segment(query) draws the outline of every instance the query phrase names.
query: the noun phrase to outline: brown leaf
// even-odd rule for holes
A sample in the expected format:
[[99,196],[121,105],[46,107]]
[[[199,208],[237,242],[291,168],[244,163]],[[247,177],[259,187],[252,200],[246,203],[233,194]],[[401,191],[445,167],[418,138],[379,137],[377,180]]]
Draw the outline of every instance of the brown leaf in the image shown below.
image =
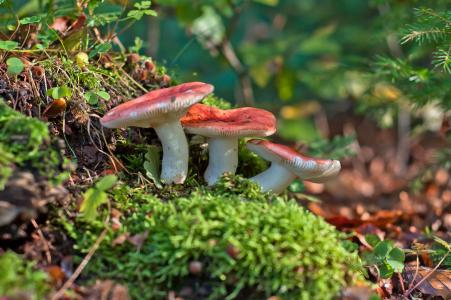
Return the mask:
[[366,286],[352,286],[346,288],[342,291],[342,295],[341,300],[369,300],[374,293],[372,289],[370,287]]
[[65,278],[65,273],[61,267],[56,265],[51,265],[46,268],[46,271],[49,275],[52,280],[55,284],[59,284],[62,283]]
[[[410,263],[406,265],[404,274],[408,282],[414,281],[414,285],[418,284],[421,280],[422,282],[417,288],[420,292],[427,295],[436,296],[440,296],[446,299],[450,299],[451,295],[451,270],[443,270],[439,269],[434,271],[432,268],[424,267],[420,266],[418,269],[418,273],[415,278],[416,269],[417,269],[416,263]],[[422,280],[426,277],[427,277],[423,282]]]
[[115,300],[129,300],[130,298],[128,294],[128,289],[124,286],[116,283],[110,280],[106,280],[102,281],[97,281],[95,285],[89,288],[85,297],[85,299],[90,300],[106,299]]
[[127,233],[124,233],[120,235],[115,239],[112,242],[112,246],[121,245],[129,238],[129,233],[125,232]]
[[128,241],[136,247],[138,251],[141,249],[144,242],[147,238],[149,233],[147,230],[142,233],[131,236],[127,238]]

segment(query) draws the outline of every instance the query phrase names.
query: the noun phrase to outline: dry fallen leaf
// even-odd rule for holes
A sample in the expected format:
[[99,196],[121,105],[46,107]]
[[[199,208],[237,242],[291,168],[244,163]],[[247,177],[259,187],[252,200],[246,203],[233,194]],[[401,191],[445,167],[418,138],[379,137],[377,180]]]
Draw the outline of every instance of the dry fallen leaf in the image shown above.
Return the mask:
[[138,251],[141,249],[144,242],[147,238],[149,233],[147,230],[142,233],[131,236],[127,238],[128,241],[135,246]]
[[[421,293],[432,296],[440,296],[446,299],[451,299],[451,270],[443,270],[439,269],[435,271],[431,268],[419,266],[418,272],[415,278],[415,274],[417,269],[416,263],[408,263],[405,268],[405,276],[408,282],[414,281],[414,285],[418,284],[421,280],[422,282],[417,288]],[[423,278],[428,277],[425,279]]]

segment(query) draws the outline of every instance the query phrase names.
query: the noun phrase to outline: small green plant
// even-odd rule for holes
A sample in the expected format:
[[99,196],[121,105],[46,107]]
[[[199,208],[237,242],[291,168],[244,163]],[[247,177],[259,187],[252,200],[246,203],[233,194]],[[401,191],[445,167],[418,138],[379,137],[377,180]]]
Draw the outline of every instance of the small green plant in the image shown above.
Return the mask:
[[84,199],[80,207],[80,211],[84,219],[88,221],[94,221],[98,215],[97,210],[99,206],[107,202],[108,198],[106,191],[115,185],[117,181],[117,177],[114,175],[107,175],[99,180],[95,185],[87,190],[83,195]]
[[66,86],[58,86],[60,87],[55,87],[48,90],[47,93],[50,96],[54,99],[57,99],[61,98],[66,97],[70,98],[72,96],[72,92],[70,88]]
[[20,74],[23,70],[24,69],[24,65],[22,61],[19,58],[15,57],[9,57],[6,62],[7,66],[7,70],[8,74],[12,75],[16,75]]
[[392,241],[388,240],[383,241],[379,239],[379,237],[375,235],[367,235],[365,238],[368,244],[372,247],[372,251],[364,252],[363,254],[363,258],[367,265],[376,267],[378,269],[379,273],[382,278],[388,278],[392,277],[394,273],[400,273],[403,271],[404,267],[405,254],[403,250],[399,248],[394,246]]
[[[25,299],[36,300],[44,299],[50,290],[48,275],[44,272],[35,268],[33,263],[24,260],[14,252],[8,251],[0,256],[0,295],[6,299],[23,299],[24,292],[27,298]],[[16,295],[19,298],[15,298]]]

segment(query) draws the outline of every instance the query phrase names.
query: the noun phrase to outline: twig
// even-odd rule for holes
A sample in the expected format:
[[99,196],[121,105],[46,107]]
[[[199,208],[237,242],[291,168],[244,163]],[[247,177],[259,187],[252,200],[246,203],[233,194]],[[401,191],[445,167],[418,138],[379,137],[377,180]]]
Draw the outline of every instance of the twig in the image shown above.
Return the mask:
[[412,289],[413,286],[416,279],[418,275],[419,269],[419,256],[418,254],[420,253],[417,253],[416,258],[416,268],[414,276],[411,283],[409,284],[409,288],[407,289]]
[[405,293],[404,296],[407,297],[416,289],[427,279],[432,275],[449,255],[449,250],[448,253],[445,255],[443,257],[434,268],[417,283],[413,287],[408,289]]
[[135,80],[126,72],[122,69],[120,69],[125,76],[130,80],[138,87],[144,92],[146,93],[149,91],[146,89],[140,84]]
[[399,283],[400,281],[401,289],[403,293],[404,294],[406,290],[405,291],[405,287],[404,284],[403,279],[400,272],[397,272]]
[[31,219],[31,222],[33,226],[36,230],[39,236],[42,241],[44,246],[44,250],[48,264],[50,264],[52,260],[51,257],[50,249],[48,243],[39,227],[39,226],[35,220],[36,219]]
[[[94,141],[90,133],[91,121],[89,117],[88,122],[88,128],[87,126],[88,132],[88,136],[90,139],[95,148],[100,152],[108,157],[112,163],[115,170],[117,173],[118,169],[115,163],[119,164],[122,169],[128,174],[130,174],[126,167],[115,157],[108,146],[108,141],[107,143],[106,138],[103,131],[103,127],[100,131],[106,148],[109,153],[109,154],[104,151],[98,147],[96,143]],[[100,118],[99,116],[94,114],[91,114],[88,116],[93,117]],[[102,145],[101,142],[99,142],[101,148]],[[100,136],[99,139],[100,141]]]
[[70,288],[81,273],[88,263],[106,236],[108,229],[106,228],[105,227],[95,242],[91,247],[87,255],[85,256],[83,260],[74,272],[70,277],[63,285],[51,298],[51,300],[56,300],[62,297],[67,289]]
[[249,106],[253,106],[254,102],[254,98],[252,84],[247,70],[243,65],[237,56],[230,42],[229,41],[225,41],[220,45],[219,49],[222,54],[226,59],[232,68],[237,74],[239,78],[242,89],[243,95],[243,100],[244,105]]

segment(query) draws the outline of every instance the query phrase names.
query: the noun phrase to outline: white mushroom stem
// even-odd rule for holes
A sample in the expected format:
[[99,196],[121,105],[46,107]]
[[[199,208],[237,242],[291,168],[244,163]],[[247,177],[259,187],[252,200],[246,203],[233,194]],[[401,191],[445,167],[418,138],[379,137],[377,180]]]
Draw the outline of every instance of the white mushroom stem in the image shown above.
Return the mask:
[[293,181],[297,176],[288,170],[288,169],[281,165],[273,162],[269,168],[261,173],[249,179],[260,185],[263,192],[271,191],[278,194],[284,191]]
[[209,138],[208,142],[209,152],[209,163],[204,175],[205,180],[207,181],[208,185],[213,185],[224,173],[228,173],[235,174],[238,164],[238,138],[234,137],[228,138],[220,137],[222,138]]
[[169,121],[158,126],[155,126],[154,128],[161,142],[163,150],[163,152],[161,179],[165,184],[169,184],[173,183],[180,184],[184,182],[186,178],[188,170],[188,160],[189,150],[187,140],[184,132],[179,120],[172,121]]

